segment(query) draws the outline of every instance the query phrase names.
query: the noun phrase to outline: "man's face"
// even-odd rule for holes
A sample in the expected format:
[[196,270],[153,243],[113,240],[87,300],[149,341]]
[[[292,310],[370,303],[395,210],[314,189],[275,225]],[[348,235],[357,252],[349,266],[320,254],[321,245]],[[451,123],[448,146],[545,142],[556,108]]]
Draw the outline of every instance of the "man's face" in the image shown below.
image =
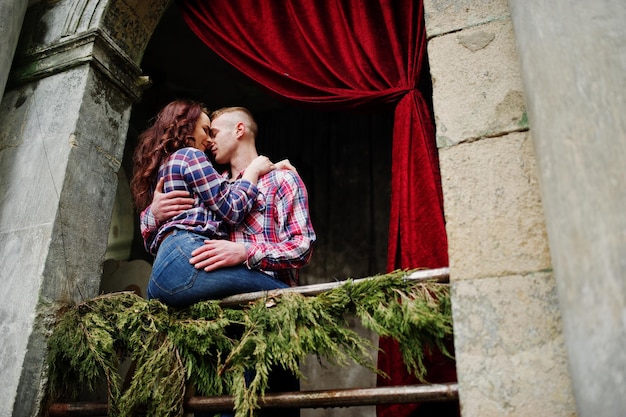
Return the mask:
[[215,160],[218,164],[226,164],[230,163],[232,157],[237,147],[236,130],[236,124],[228,116],[228,114],[222,114],[214,119],[211,124],[211,137],[209,145],[209,148]]

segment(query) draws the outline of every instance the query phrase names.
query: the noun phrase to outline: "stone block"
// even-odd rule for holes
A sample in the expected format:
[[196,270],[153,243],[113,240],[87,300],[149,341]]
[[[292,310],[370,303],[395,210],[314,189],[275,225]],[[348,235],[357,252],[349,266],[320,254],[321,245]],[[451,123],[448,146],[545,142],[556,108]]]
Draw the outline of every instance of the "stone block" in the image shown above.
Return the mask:
[[[3,99],[0,114],[0,231],[31,227],[38,224],[51,223],[54,219],[64,180],[64,173],[73,140],[75,124],[74,119],[80,108],[80,98],[73,95],[78,89],[84,88],[84,79],[87,67],[66,72],[62,75],[53,76],[39,82],[36,88],[31,85],[8,92]],[[52,100],[56,96],[65,98],[62,100]]]
[[551,273],[539,273],[455,282],[452,287],[455,330],[455,343],[460,396],[463,417],[484,417],[533,416],[537,417],[572,416],[576,415],[562,332],[562,324],[557,302],[555,284]]
[[151,2],[140,1],[130,2],[129,5],[134,11],[139,20],[148,28],[153,28],[159,21],[159,20],[167,8],[172,5],[170,0],[160,0],[158,1],[149,1]]
[[485,139],[439,150],[444,198],[444,208],[449,245],[450,273],[453,280],[513,274],[550,268],[551,264],[544,221],[544,217],[538,183],[532,140],[527,133],[514,133],[498,138]]
[[[120,43],[133,59],[139,64],[145,48],[154,30],[166,9],[172,4],[171,0],[155,0],[151,1],[121,1],[115,2],[115,7],[110,7],[105,18],[105,23],[118,43]],[[126,19],[132,19],[132,24],[127,24],[129,23]],[[128,38],[129,33],[132,35]]]
[[474,140],[478,138],[495,136],[528,128],[523,92],[517,53],[510,20],[493,22],[432,39],[428,45],[430,67],[433,84],[433,102],[436,126],[437,143],[439,147],[450,146],[461,142]]
[[509,18],[509,6],[507,0],[424,0],[424,11],[427,35],[429,38],[443,34],[479,25],[490,22]]
[[130,57],[134,62],[139,63],[145,47],[146,40],[150,38],[149,28],[146,28],[134,9],[128,4],[122,1],[118,1],[111,4],[104,18],[104,23],[106,30],[114,40]]
[[[23,371],[37,365],[42,359],[35,363],[28,363],[29,356],[36,352],[42,353],[40,358],[44,358],[45,344],[33,345],[30,341],[36,325],[34,321],[39,295],[42,265],[44,265],[52,231],[52,223],[18,229],[8,230],[4,225],[0,233],[0,259],[2,259],[2,275],[3,289],[0,293],[0,351],[2,366],[0,377],[4,386],[0,392],[0,416],[19,415],[36,415],[36,413],[27,412],[11,414],[21,375],[27,374]],[[16,407],[25,409],[32,407],[34,402],[16,401]],[[39,388],[34,385],[29,388],[31,393],[36,396]]]

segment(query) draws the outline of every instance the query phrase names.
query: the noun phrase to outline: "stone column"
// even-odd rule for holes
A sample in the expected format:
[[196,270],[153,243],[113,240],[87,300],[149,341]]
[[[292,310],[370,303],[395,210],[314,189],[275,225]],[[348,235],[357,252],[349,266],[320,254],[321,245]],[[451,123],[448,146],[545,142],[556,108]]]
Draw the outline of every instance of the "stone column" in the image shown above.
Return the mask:
[[0,108],[0,258],[2,262],[0,277],[3,287],[0,293],[0,381],[0,416],[34,416],[40,414],[45,372],[46,335],[51,331],[54,315],[60,305],[96,295],[99,287],[112,209],[132,102],[140,96],[137,80],[139,69],[104,32],[97,30],[72,31],[72,24],[60,25],[64,17],[77,18],[85,4],[68,2],[46,2],[35,5],[27,14],[22,35],[27,45],[17,52],[11,76],[11,89],[5,92]]
[[463,417],[541,416],[572,416],[575,412],[548,246],[532,141],[525,110],[525,104],[511,19],[506,0],[455,0],[443,1],[425,0],[425,9],[429,59],[433,84],[433,102],[441,168],[446,226],[448,234],[456,356],[461,406]]
[[540,174],[547,227],[575,396],[579,415],[585,417],[609,417],[626,415],[626,238],[626,27],[626,6],[621,0],[599,0],[591,2],[510,0],[517,42],[520,52],[529,116]]
[[20,32],[28,4],[28,0],[2,0],[0,3],[0,100],[2,98],[13,58],[18,41]]

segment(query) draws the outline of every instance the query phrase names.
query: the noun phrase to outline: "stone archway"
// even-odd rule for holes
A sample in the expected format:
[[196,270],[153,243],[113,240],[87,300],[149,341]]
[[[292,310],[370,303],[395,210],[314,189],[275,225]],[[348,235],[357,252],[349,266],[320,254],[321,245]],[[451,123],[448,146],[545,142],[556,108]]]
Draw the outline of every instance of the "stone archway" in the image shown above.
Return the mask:
[[3,336],[0,346],[3,385],[0,389],[0,415],[30,416],[42,413],[45,379],[46,338],[58,308],[65,302],[79,301],[97,294],[106,247],[110,220],[131,107],[141,96],[142,79],[139,62],[153,30],[170,1],[75,0],[59,2],[31,2],[21,30],[20,39],[0,110],[0,256],[4,261],[0,276],[5,288],[0,297],[0,326]]

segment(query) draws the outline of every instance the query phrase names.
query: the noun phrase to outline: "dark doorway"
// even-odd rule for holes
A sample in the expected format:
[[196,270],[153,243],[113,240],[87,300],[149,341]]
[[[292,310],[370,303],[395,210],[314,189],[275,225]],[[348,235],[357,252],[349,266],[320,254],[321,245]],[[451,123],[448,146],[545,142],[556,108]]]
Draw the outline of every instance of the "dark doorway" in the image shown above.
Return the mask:
[[[312,221],[318,238],[311,264],[302,271],[300,283],[305,284],[363,277],[385,272],[389,215],[391,156],[391,142],[393,122],[393,108],[388,108],[365,112],[332,112],[307,108],[272,95],[256,84],[215,54],[195,36],[185,24],[174,4],[169,8],[153,35],[143,57],[142,70],[152,79],[152,85],[144,94],[142,101],[133,107],[124,166],[129,179],[132,171],[130,159],[137,135],[162,106],[175,98],[190,98],[204,103],[210,109],[235,105],[248,107],[256,117],[260,130],[257,144],[259,151],[274,160],[289,158],[296,167],[308,188]],[[136,237],[130,257],[148,259],[141,244],[140,237]]]

